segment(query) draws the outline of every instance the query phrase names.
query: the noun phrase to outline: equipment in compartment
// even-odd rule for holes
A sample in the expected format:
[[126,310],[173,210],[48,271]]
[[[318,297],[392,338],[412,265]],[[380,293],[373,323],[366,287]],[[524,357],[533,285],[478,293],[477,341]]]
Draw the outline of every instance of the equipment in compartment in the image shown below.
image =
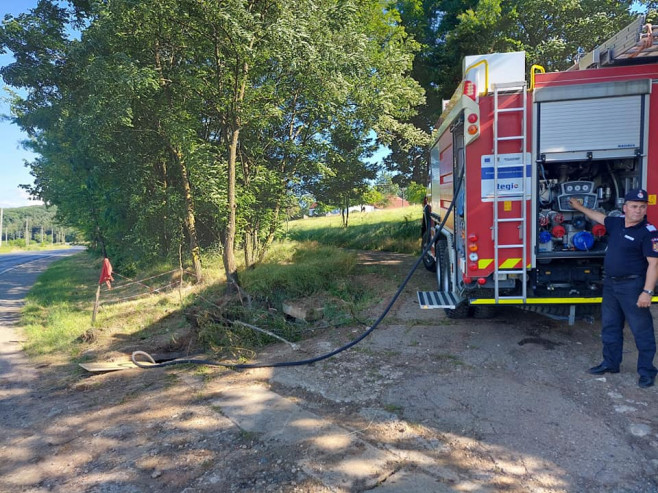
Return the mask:
[[600,295],[600,282],[602,275],[602,267],[599,263],[585,262],[579,261],[575,263],[570,261],[561,260],[554,260],[549,263],[544,265],[539,265],[536,270],[533,285],[533,291],[536,296],[549,296],[552,294],[585,296]]
[[635,187],[639,181],[636,163],[631,159],[620,159],[616,160],[590,161],[575,163],[538,163],[537,254],[542,258],[563,257],[564,255],[577,256],[603,255],[607,245],[605,226],[594,223],[572,208],[569,202],[571,198],[577,198],[586,207],[610,215],[620,215],[625,191]]
[[558,204],[558,209],[561,211],[571,211],[575,210],[570,206],[569,200],[573,197],[581,201],[584,206],[591,209],[595,209],[597,206],[597,195],[591,192],[594,190],[594,182],[588,181],[573,181],[560,184],[562,192],[557,198]]

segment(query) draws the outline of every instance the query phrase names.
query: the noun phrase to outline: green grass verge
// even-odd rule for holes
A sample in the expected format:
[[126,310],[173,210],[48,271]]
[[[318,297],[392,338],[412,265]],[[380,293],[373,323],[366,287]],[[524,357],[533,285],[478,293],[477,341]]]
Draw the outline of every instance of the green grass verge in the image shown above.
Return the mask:
[[[118,289],[103,293],[104,304],[93,325],[91,319],[101,260],[84,253],[55,262],[38,280],[28,295],[22,318],[26,339],[25,348],[30,355],[61,354],[73,359],[94,350],[106,352],[145,344],[150,350],[166,341],[172,348],[193,343],[241,358],[253,356],[253,349],[276,340],[239,324],[243,322],[268,330],[290,341],[300,340],[313,325],[300,323],[286,319],[281,309],[284,301],[305,301],[310,298],[324,313],[322,326],[341,325],[378,300],[382,288],[361,277],[369,272],[384,279],[374,266],[370,271],[357,263],[357,252],[343,248],[384,250],[417,254],[420,248],[419,231],[422,208],[415,206],[397,210],[352,214],[349,228],[342,228],[339,217],[311,218],[290,223],[289,237],[296,239],[274,243],[262,264],[239,272],[241,285],[251,298],[251,304],[241,299],[224,299],[223,278],[216,253],[205,254],[203,264],[207,266],[204,285],[188,286],[181,294],[176,291],[113,303],[108,302],[110,297],[120,298]],[[145,272],[140,272],[131,277],[143,279],[159,272],[166,272],[177,266],[160,265]],[[116,276],[118,286],[123,280]]]
[[89,309],[93,304],[96,287],[94,283],[100,271],[100,261],[85,252],[55,262],[41,275],[26,297],[26,303],[22,313],[22,322],[27,340],[25,347],[28,354],[44,354],[69,349],[76,339],[89,329],[91,313]]
[[[320,301],[316,308],[324,310],[323,325],[344,323],[372,297],[372,289],[354,280],[357,257],[356,252],[310,242],[285,242],[275,243],[263,262],[254,268],[241,271],[239,275],[243,288],[252,299],[248,304],[239,299],[225,299],[223,279],[215,279],[200,285],[188,285],[181,295],[176,289],[164,293],[113,303],[111,297],[120,298],[121,281],[116,282],[114,291],[102,291],[102,306],[94,324],[91,320],[101,260],[84,253],[55,262],[38,280],[28,295],[22,316],[22,324],[26,337],[25,350],[31,355],[62,354],[69,358],[76,358],[92,350],[106,352],[121,350],[121,346],[145,345],[149,349],[180,346],[192,343],[214,351],[239,357],[252,357],[254,349],[275,341],[272,337],[239,324],[244,322],[272,332],[289,341],[298,341],[313,326],[288,319],[282,311],[282,302],[312,297]],[[136,277],[143,278],[154,274],[150,271]],[[205,258],[203,264],[217,266]],[[165,273],[168,267],[160,265]]]
[[353,320],[353,316],[371,297],[371,290],[362,283],[354,281],[357,264],[357,253],[330,246],[319,245],[314,242],[297,242],[285,241],[275,243],[263,262],[251,269],[243,270],[239,273],[242,288],[252,297],[249,304],[237,303],[211,309],[212,317],[198,317],[199,337],[205,345],[217,352],[229,352],[235,357],[250,357],[253,349],[275,341],[272,337],[245,327],[238,322],[246,322],[267,330],[291,342],[304,338],[304,333],[314,328],[314,324],[294,321],[287,318],[282,311],[284,302],[300,303],[324,312],[320,325],[338,325]]
[[341,291],[337,281],[348,277],[353,270],[356,263],[356,256],[354,252],[342,250],[336,247],[319,245],[315,242],[295,243],[286,242],[275,244],[263,263],[259,264],[255,269],[243,271],[240,276],[243,286],[248,292],[255,293],[261,296],[277,299],[290,297],[294,298],[313,295],[321,291],[336,292]]
[[289,222],[287,237],[296,241],[316,241],[321,244],[348,248],[365,250],[388,251],[413,254],[420,253],[421,249],[420,230],[422,214],[422,208],[419,204],[403,208],[377,211],[366,213],[350,213],[348,227],[342,227],[341,216],[313,217]]

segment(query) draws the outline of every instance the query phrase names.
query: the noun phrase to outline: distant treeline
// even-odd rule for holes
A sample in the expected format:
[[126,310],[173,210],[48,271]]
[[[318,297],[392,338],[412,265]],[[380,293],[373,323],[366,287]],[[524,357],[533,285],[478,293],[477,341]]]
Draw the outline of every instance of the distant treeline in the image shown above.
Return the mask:
[[59,224],[56,218],[57,208],[53,206],[36,205],[16,208],[2,209],[2,222],[1,226],[2,242],[9,242],[15,240],[25,240],[27,235],[29,241],[40,243],[56,243],[80,241],[79,232],[71,228]]

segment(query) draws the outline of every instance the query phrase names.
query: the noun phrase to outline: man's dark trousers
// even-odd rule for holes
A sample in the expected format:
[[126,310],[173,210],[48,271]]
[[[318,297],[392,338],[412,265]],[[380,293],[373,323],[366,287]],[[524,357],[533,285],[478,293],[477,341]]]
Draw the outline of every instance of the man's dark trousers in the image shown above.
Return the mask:
[[637,372],[641,376],[655,377],[657,371],[653,364],[653,360],[656,352],[656,344],[652,317],[649,308],[641,308],[637,306],[637,300],[644,287],[644,281],[643,277],[633,279],[619,280],[606,279],[604,283],[602,309],[602,329],[603,357],[605,364],[611,368],[619,368],[622,360],[624,322],[627,321],[633,334],[638,351]]

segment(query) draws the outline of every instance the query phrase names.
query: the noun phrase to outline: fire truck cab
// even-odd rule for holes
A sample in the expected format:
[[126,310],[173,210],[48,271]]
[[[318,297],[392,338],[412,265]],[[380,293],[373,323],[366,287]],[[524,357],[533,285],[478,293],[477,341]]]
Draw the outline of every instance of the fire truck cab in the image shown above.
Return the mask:
[[[489,317],[498,304],[560,307],[572,323],[578,306],[601,304],[604,257],[607,245],[605,226],[593,223],[569,206],[569,198],[576,197],[586,206],[611,215],[621,215],[624,195],[631,188],[643,188],[649,191],[648,221],[658,224],[656,201],[658,190],[658,32],[640,16],[629,26],[564,72],[544,73],[544,68],[533,64],[527,82],[525,52],[466,56],[463,65],[463,80],[445,107],[436,129],[430,153],[430,181],[423,219],[423,244],[430,249],[423,259],[426,269],[436,272],[437,291],[417,293],[421,308],[444,308],[449,317]],[[440,228],[438,239],[430,244]]]

